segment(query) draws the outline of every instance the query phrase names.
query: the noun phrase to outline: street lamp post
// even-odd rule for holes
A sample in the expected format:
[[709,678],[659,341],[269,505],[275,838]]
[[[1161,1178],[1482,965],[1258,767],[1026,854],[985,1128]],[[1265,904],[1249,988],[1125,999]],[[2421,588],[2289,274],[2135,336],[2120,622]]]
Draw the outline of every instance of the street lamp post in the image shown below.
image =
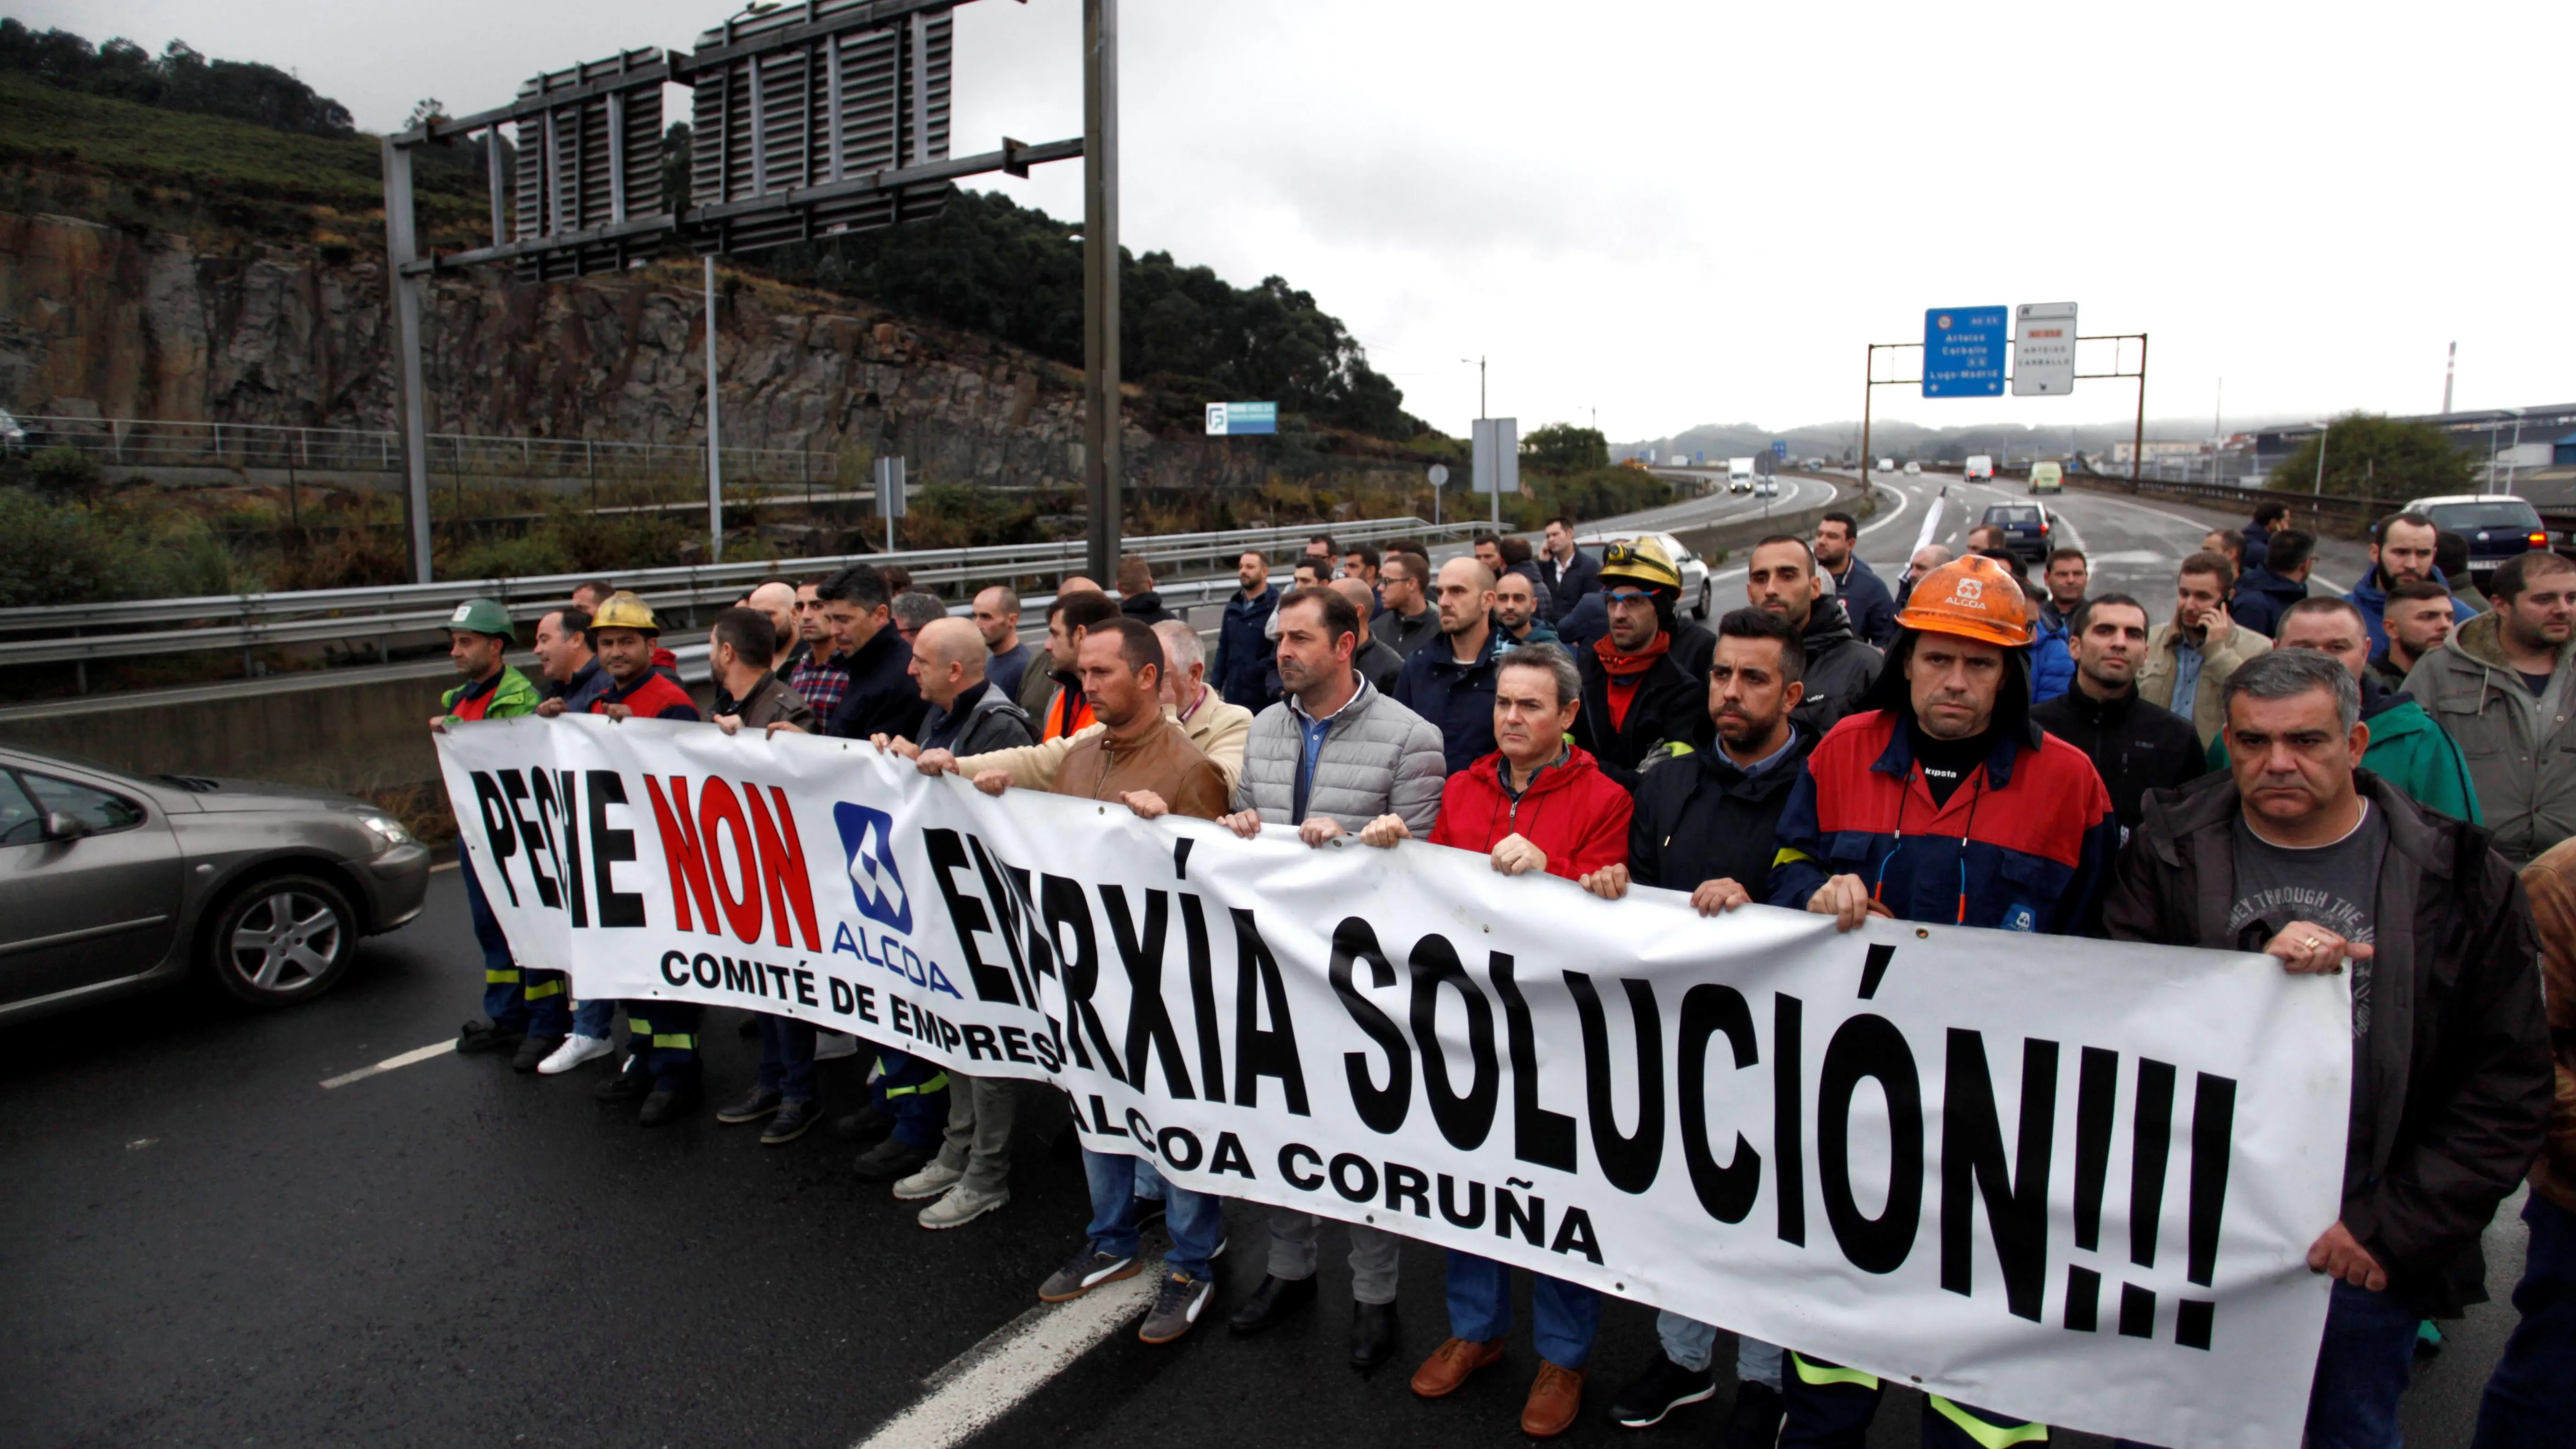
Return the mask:
[[2514,493],[2517,479],[2519,438],[2524,413],[2522,408],[2506,408],[2506,412],[2511,413],[2515,420],[2513,451],[2508,453],[2506,464],[2506,477],[2505,492],[2509,495]]
[[2319,429],[2319,454],[2314,484],[2311,492],[2321,496],[2327,444],[2330,433],[2330,420],[2311,423]]

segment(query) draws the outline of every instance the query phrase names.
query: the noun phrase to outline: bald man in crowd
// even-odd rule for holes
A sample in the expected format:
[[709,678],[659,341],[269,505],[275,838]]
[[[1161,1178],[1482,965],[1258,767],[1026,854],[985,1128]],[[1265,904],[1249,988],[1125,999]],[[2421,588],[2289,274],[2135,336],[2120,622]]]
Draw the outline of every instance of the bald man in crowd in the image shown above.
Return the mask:
[[903,748],[902,743],[881,735],[874,737],[878,746],[911,756],[931,749],[969,754],[1028,745],[1036,735],[1026,711],[985,678],[990,651],[972,619],[944,616],[925,623],[915,638],[909,670],[930,708],[923,721],[919,749]]
[[773,672],[784,669],[795,651],[799,636],[797,611],[798,595],[795,585],[782,580],[769,580],[752,590],[745,600],[745,606],[757,610],[771,619],[778,640],[768,665]]
[[1382,693],[1391,693],[1404,663],[1403,656],[1371,634],[1369,623],[1372,612],[1378,607],[1375,590],[1362,580],[1346,575],[1332,581],[1329,587],[1351,602],[1359,617],[1358,642],[1353,657],[1353,667]]

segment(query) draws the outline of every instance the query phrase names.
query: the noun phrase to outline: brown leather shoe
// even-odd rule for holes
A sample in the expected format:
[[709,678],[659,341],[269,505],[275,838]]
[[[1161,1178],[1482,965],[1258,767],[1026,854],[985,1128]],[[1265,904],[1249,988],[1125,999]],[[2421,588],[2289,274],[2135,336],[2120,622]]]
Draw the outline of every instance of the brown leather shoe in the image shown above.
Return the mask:
[[1411,1381],[1412,1391],[1424,1398],[1444,1398],[1459,1389],[1474,1372],[1499,1360],[1502,1355],[1501,1341],[1478,1342],[1452,1338],[1443,1342],[1416,1372]]
[[1563,1433],[1574,1421],[1580,1405],[1584,1375],[1581,1370],[1570,1370],[1543,1359],[1520,1420],[1523,1433],[1535,1438],[1548,1438]]

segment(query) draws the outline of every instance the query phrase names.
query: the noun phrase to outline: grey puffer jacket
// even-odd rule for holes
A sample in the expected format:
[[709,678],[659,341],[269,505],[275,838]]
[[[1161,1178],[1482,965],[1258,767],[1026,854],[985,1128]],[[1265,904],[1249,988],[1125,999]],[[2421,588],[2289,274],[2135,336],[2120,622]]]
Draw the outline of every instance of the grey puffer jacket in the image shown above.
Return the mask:
[[1381,693],[1363,678],[1353,699],[1329,720],[1303,815],[1293,809],[1298,776],[1303,766],[1305,717],[1291,698],[1268,706],[1255,718],[1232,803],[1234,810],[1257,809],[1266,824],[1298,824],[1308,815],[1327,815],[1354,833],[1381,814],[1399,814],[1415,838],[1426,838],[1435,820],[1446,778],[1444,747],[1440,732],[1407,707]]
[[2546,695],[2535,698],[2502,651],[2500,616],[2489,612],[2458,626],[2445,642],[2420,658],[2406,678],[2405,689],[2459,746],[2475,788],[2477,803],[2494,837],[2494,848],[2518,868],[2576,833],[2576,666],[2576,640],[2561,648]]

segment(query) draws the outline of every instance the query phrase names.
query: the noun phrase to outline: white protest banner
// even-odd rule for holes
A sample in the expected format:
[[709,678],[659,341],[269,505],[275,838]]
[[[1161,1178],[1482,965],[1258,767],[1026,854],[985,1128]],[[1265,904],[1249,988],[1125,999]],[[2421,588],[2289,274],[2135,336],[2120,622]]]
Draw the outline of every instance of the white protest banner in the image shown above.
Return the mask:
[[2338,1212],[2349,1072],[2347,988],[2340,978],[2290,978],[2269,958],[1879,921],[1843,936],[1824,917],[1753,907],[1703,921],[1673,892],[1602,901],[1559,879],[1500,877],[1481,856],[1429,845],[1304,847],[1280,829],[1247,843],[1204,821],[1138,819],[1122,805],[1015,790],[996,800],[857,743],[578,716],[451,726],[439,749],[470,859],[523,965],[568,969],[581,996],[682,1000],[798,1015],[973,1073],[1048,1081],[1065,1091],[1089,1147],[1148,1155],[1183,1186],[1377,1225],[1665,1308],[2002,1413],[2169,1446],[2295,1447],[2328,1296],[2303,1255]]

